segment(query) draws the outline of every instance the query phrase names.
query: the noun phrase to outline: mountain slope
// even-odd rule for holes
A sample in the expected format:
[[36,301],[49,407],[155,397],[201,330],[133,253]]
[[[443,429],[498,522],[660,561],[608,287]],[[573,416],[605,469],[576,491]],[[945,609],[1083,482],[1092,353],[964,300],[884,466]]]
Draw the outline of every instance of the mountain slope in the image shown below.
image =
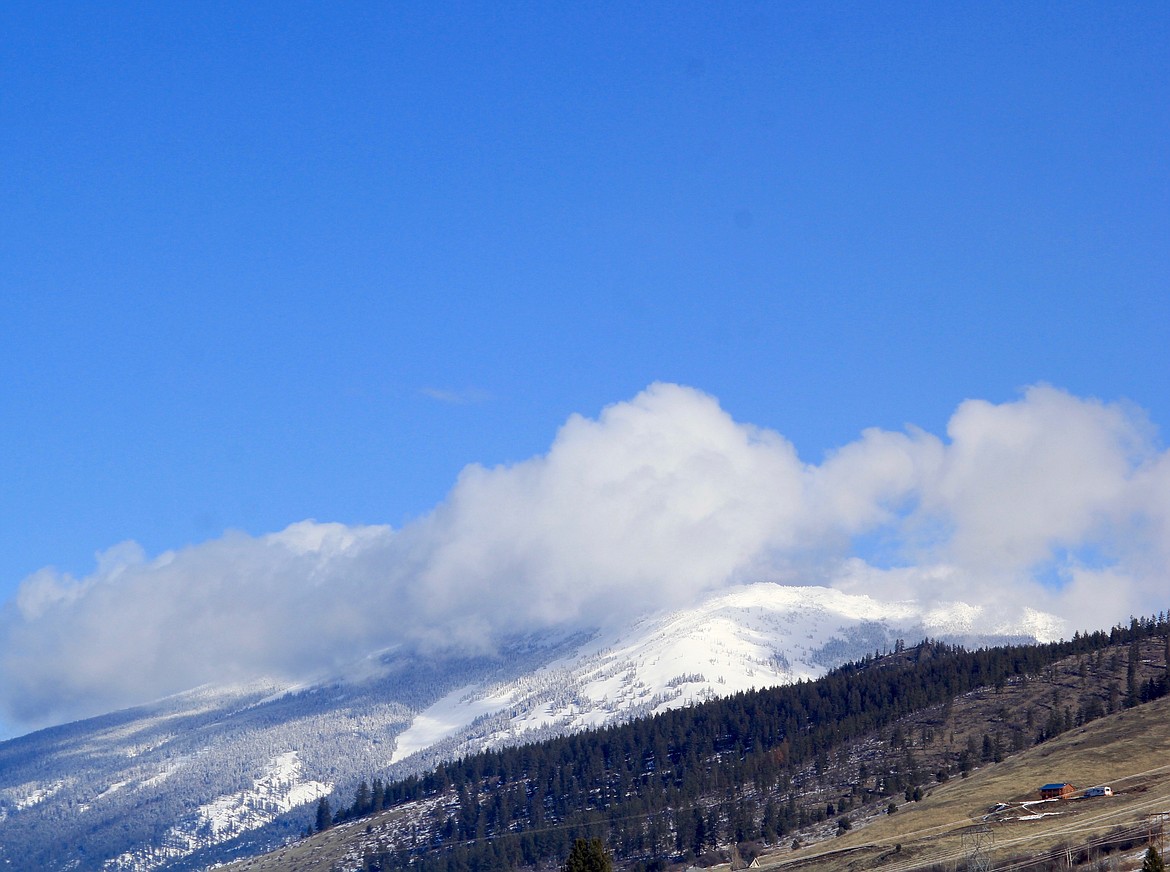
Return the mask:
[[818,587],[792,587],[760,583],[710,598],[698,607],[646,617],[629,626],[602,633],[577,650],[515,681],[459,689],[419,714],[398,740],[392,762],[425,760],[428,765],[483,749],[600,726],[750,689],[781,685],[819,677],[833,666],[893,647],[899,638],[915,641],[928,637],[967,643],[1045,640],[1059,637],[1059,622],[1032,610],[1010,625],[987,625],[981,610],[958,602],[926,609],[908,602],[888,603]]
[[[922,802],[905,804],[896,815],[880,815],[870,825],[798,852],[783,851],[762,859],[762,866],[791,869],[902,869],[963,862],[973,849],[973,833],[983,831],[982,846],[991,859],[1001,861],[1020,856],[1037,857],[1063,843],[1072,845],[1074,857],[1084,851],[1083,862],[1094,862],[1110,850],[1110,831],[1137,828],[1139,851],[1143,849],[1150,815],[1170,806],[1170,700],[1165,697],[1133,709],[1123,710],[1067,732],[999,763],[982,767],[966,779],[955,779],[935,787]],[[1113,797],[1036,803],[1038,785],[1067,779],[1081,788],[1109,784]]]
[[238,852],[250,853],[304,828],[316,796],[334,791],[348,797],[359,778],[378,772],[390,779],[429,769],[437,762],[484,748],[555,735],[677,707],[693,701],[820,675],[837,663],[927,635],[971,638],[994,634],[1016,636],[1046,625],[1037,614],[1022,615],[1017,626],[982,627],[980,611],[960,604],[928,611],[910,604],[886,604],[825,589],[756,584],[710,598],[694,608],[646,617],[587,635],[558,635],[509,640],[496,656],[435,660],[398,650],[361,662],[345,677],[299,689],[275,682],[191,691],[151,705],[40,732],[0,744],[0,858],[10,868],[144,869],[197,867]]
[[194,849],[227,842],[254,828],[271,829],[270,838],[298,832],[307,816],[304,804],[352,778],[358,769],[380,769],[387,764],[397,734],[407,726],[413,713],[452,688],[472,681],[523,673],[549,656],[547,648],[527,651],[517,644],[510,649],[511,659],[479,658],[432,664],[399,654],[378,659],[376,676],[323,683],[299,690],[265,681],[252,686],[200,689],[135,709],[42,731],[0,744],[0,844],[9,868],[148,869],[179,861]]
[[[913,841],[929,842],[942,829],[958,836],[994,802],[1032,799],[1039,784],[1075,776],[1082,786],[1115,781],[1137,795],[1150,787],[1147,776],[1168,776],[1157,757],[1166,747],[1167,645],[1168,621],[1130,633],[1098,634],[1059,644],[962,651],[931,644],[844,669],[815,683],[743,695],[619,727],[465,759],[419,781],[386,786],[391,810],[353,820],[245,865],[252,870],[403,870],[549,868],[561,863],[574,836],[603,837],[623,868],[659,868],[671,862],[727,858],[736,842],[749,856],[764,848],[764,864],[808,860],[838,869],[857,853],[863,864],[888,861],[894,870],[924,861]],[[1104,719],[1104,706],[1132,681],[1137,694],[1133,706]],[[1015,807],[1004,822],[1031,832],[1036,815]],[[967,785],[992,785],[973,806]],[[1018,770],[1010,754],[1038,744],[1019,758],[1033,767]],[[1127,822],[1109,814],[1094,832]],[[997,765],[1001,734],[1007,741],[1006,762]],[[937,805],[933,795],[958,797],[961,803]],[[793,853],[792,839],[813,847]]]

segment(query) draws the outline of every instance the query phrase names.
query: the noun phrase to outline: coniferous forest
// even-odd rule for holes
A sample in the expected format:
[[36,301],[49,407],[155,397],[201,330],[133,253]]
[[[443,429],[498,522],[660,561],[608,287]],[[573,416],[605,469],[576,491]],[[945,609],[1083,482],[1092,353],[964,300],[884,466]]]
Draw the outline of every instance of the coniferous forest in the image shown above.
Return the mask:
[[[1075,700],[1060,700],[1056,691],[1049,715],[1014,728],[1011,750],[1021,750],[1118,708],[1134,706],[1170,693],[1167,671],[1160,668],[1144,678],[1140,663],[1153,651],[1162,663],[1170,662],[1170,617],[1164,614],[1056,643],[971,649],[930,641],[840,667],[819,680],[740,694],[616,726],[533,744],[478,754],[441,766],[428,775],[386,784],[377,778],[361,783],[351,805],[333,812],[324,804],[317,809],[317,829],[405,804],[427,805],[427,814],[413,823],[407,835],[366,854],[365,869],[382,872],[409,867],[420,872],[478,872],[562,864],[576,839],[601,839],[621,866],[652,870],[730,843],[776,843],[801,827],[839,815],[838,826],[849,828],[850,795],[826,806],[801,784],[801,772],[820,772],[844,745],[934,706],[946,710],[955,699],[976,690],[1041,678],[1059,662],[1078,657],[1085,693]],[[852,791],[858,803],[874,793],[920,798],[922,785],[966,772],[978,760],[1001,759],[1001,735],[984,735],[982,749],[974,741],[939,770],[927,769],[908,751],[896,754],[901,727],[892,728],[890,754],[876,774],[860,768]],[[1124,677],[1112,686],[1084,681],[1087,669],[1118,668],[1125,663]],[[875,789],[860,789],[867,775],[874,776]]]

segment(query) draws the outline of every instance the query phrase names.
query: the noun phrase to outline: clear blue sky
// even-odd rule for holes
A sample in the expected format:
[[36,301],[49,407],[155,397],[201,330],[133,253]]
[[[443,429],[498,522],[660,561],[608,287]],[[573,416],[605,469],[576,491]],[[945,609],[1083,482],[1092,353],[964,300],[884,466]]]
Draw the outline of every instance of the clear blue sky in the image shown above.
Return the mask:
[[871,426],[941,428],[962,398],[1011,399],[1023,385],[1046,381],[1082,396],[1133,400],[1163,429],[1170,424],[1170,12],[1166,3],[69,4],[8,2],[0,13],[0,603],[26,575],[48,564],[85,575],[97,550],[134,538],[151,554],[218,536],[228,527],[262,534],[303,518],[398,525],[433,508],[466,463],[515,461],[543,451],[571,412],[591,415],[661,379],[711,392],[735,418],[780,430],[810,462]]

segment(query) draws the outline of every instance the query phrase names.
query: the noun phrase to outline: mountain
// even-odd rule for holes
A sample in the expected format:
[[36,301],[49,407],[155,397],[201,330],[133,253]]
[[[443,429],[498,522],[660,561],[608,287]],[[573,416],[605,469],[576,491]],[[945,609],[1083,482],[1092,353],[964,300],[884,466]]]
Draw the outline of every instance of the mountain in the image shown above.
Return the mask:
[[[619,868],[639,872],[715,865],[758,855],[766,868],[948,868],[969,855],[969,836],[989,834],[1006,868],[1095,868],[1105,854],[1144,845],[1150,834],[1149,812],[1166,807],[1170,780],[1162,760],[1170,746],[1166,702],[1170,692],[1170,620],[1163,615],[1050,644],[985,647],[972,651],[932,642],[845,666],[816,681],[744,693],[620,725],[463,758],[422,777],[356,794],[354,805],[340,812],[333,827],[230,868],[255,872],[434,872],[561,868],[575,838],[601,838]],[[1038,802],[1040,784],[1070,780],[1079,786],[1112,785],[1110,801]]]
[[714,595],[692,608],[640,617],[586,633],[558,633],[508,639],[493,656],[432,658],[402,650],[379,653],[356,664],[343,675],[302,687],[266,680],[248,685],[200,688],[140,707],[38,732],[0,744],[0,865],[13,869],[112,869],[200,868],[220,859],[253,853],[305,829],[318,796],[349,797],[358,780],[376,773],[389,780],[429,770],[440,760],[621,721],[744,690],[815,678],[839,663],[926,636],[964,641],[1052,638],[1060,631],[1056,620],[1032,611],[1007,624],[991,624],[980,609],[959,603],[926,608],[910,603],[884,603],[823,588],[760,584]]
[[410,727],[398,737],[392,763],[405,762],[411,771],[433,768],[434,763],[483,749],[572,732],[658,712],[748,689],[781,685],[819,677],[832,667],[896,645],[899,639],[916,641],[926,637],[965,643],[1051,640],[1061,635],[1058,619],[1030,610],[1010,624],[987,625],[982,609],[957,602],[925,609],[910,602],[886,603],[821,587],[795,587],[761,583],[711,597],[695,608],[644,617],[631,625],[601,633],[564,656],[514,680],[460,688],[416,715]]

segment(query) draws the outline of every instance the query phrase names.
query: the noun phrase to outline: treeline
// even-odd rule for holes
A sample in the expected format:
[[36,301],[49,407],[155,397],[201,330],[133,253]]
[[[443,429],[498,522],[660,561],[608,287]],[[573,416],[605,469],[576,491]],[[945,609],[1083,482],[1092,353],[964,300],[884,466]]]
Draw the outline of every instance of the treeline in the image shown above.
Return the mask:
[[[601,838],[622,864],[656,868],[664,858],[696,855],[722,844],[760,840],[773,843],[798,828],[849,811],[847,799],[834,807],[802,801],[793,779],[804,766],[822,766],[830,753],[905,716],[946,703],[969,691],[1039,674],[1070,655],[1098,654],[1111,646],[1130,646],[1124,705],[1135,705],[1170,693],[1165,674],[1143,682],[1138,680],[1142,641],[1161,636],[1170,662],[1170,617],[1165,613],[1102,632],[1075,635],[1070,641],[969,650],[935,641],[840,667],[819,680],[739,694],[624,724],[529,745],[478,754],[439,767],[433,773],[387,784],[363,782],[352,805],[331,815],[327,806],[318,808],[318,828],[409,802],[439,797],[449,798],[393,845],[382,845],[366,857],[366,870],[414,869],[418,872],[484,872],[559,863],[577,838]],[[936,774],[921,772],[910,759],[886,773],[883,790],[922,796],[914,789]],[[1038,726],[1034,741],[1042,741],[1072,725],[1062,720]],[[1078,723],[1105,714],[1103,709],[1075,715]]]

